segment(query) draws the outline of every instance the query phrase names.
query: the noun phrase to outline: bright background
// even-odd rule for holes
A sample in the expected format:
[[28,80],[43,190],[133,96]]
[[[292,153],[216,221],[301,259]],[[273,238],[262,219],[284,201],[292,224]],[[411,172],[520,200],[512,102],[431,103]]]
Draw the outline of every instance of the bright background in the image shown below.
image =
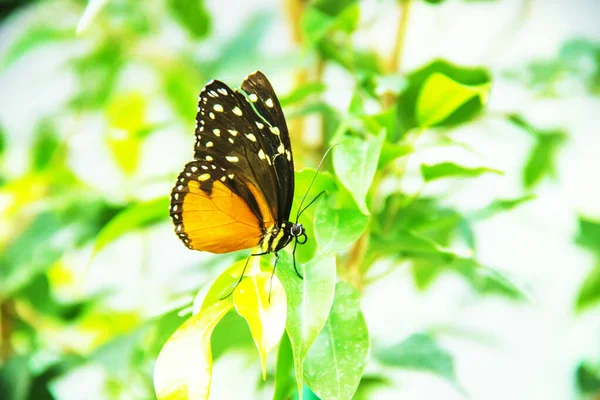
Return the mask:
[[[316,54],[293,37],[301,16],[291,12],[295,1],[204,1],[206,15],[187,25],[167,1],[143,2],[111,0],[78,34],[74,33],[86,6],[85,1],[46,1],[22,3],[2,17],[0,28],[0,214],[0,311],[2,334],[0,365],[6,399],[152,399],[152,364],[163,341],[183,320],[176,311],[188,309],[197,291],[235,258],[188,251],[177,239],[167,216],[144,227],[135,227],[100,248],[96,236],[113,216],[126,209],[169,193],[175,177],[192,155],[194,102],[204,82],[214,77],[235,86],[255,68],[265,72],[281,97],[293,92],[304,80],[318,76],[327,87],[316,95],[340,114],[348,109],[356,84],[354,75],[336,63],[319,63]],[[394,344],[419,331],[434,332],[440,345],[453,357],[457,385],[428,372],[399,369],[385,373],[390,382],[376,387],[366,399],[579,399],[600,396],[600,315],[597,300],[600,296],[600,179],[600,2],[595,0],[483,1],[414,1],[410,4],[406,35],[396,80],[439,57],[461,66],[482,66],[492,73],[492,90],[484,115],[449,130],[455,145],[429,146],[425,135],[421,136],[422,149],[408,158],[406,171],[418,171],[419,165],[449,160],[501,169],[505,175],[487,174],[472,180],[447,180],[429,184],[420,195],[437,197],[445,205],[467,214],[499,198],[517,198],[533,192],[535,198],[511,210],[474,223],[478,261],[502,271],[529,296],[525,302],[480,294],[458,274],[444,273],[424,290],[415,285],[411,268],[404,265],[364,288],[362,304],[374,345]],[[268,387],[258,384],[260,367],[253,350],[233,345],[216,359],[211,398],[270,398]],[[391,54],[401,18],[399,3],[381,0],[361,2],[360,24],[351,41],[356,48],[375,51],[384,58]],[[321,154],[321,116],[294,104],[286,109],[293,135],[297,166],[315,166]],[[559,145],[542,151],[540,180],[524,186],[523,170],[536,150],[537,139],[505,117],[517,113],[541,132],[557,131],[564,135]],[[400,181],[387,184],[411,194],[422,187],[418,174],[408,174]],[[374,359],[366,373],[378,377],[382,367]]]

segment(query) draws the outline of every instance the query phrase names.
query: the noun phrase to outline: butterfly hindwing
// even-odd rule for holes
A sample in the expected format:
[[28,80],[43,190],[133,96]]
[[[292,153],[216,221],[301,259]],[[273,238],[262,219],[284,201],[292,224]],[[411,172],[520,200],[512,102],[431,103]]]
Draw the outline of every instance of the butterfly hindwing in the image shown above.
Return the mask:
[[[180,174],[171,195],[171,206],[170,213],[175,225],[175,231],[188,248],[219,253],[224,253],[257,246],[262,238],[266,224],[273,225],[266,202],[254,187],[238,187],[234,173],[229,172],[223,167],[204,161],[194,161],[187,164],[184,170]],[[264,218],[261,213],[267,214]]]

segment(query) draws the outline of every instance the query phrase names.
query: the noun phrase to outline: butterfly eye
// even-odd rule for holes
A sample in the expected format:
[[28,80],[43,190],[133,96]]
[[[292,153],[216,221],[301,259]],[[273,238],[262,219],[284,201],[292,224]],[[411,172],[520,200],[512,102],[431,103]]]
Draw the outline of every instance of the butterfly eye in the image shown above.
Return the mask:
[[293,236],[297,237],[301,236],[304,232],[304,229],[302,224],[293,224],[291,227],[290,231]]

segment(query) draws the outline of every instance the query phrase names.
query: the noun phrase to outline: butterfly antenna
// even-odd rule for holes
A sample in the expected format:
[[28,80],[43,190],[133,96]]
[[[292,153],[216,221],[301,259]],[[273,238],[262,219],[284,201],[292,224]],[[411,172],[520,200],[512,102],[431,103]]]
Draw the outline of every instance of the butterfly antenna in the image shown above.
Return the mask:
[[322,192],[314,199],[303,209],[302,206],[313,184],[316,179],[325,159],[328,154],[333,148],[340,143],[337,143],[332,145],[328,148],[324,154],[310,183],[308,188],[305,193],[298,208],[298,211],[296,219],[296,224],[302,212],[316,200],[320,195],[324,193],[324,191]]

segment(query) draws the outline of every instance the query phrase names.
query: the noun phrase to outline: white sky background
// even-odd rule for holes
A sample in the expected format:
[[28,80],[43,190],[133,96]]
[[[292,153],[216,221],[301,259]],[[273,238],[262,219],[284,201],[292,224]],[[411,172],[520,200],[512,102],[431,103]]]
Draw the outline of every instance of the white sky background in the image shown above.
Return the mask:
[[[600,99],[580,95],[540,101],[506,81],[496,80],[490,102],[490,111],[516,111],[541,128],[564,128],[570,139],[560,154],[558,165],[559,183],[546,181],[535,190],[537,200],[475,226],[480,261],[508,272],[531,291],[533,304],[514,304],[500,297],[479,298],[460,277],[444,275],[426,293],[415,291],[409,271],[402,268],[366,290],[362,305],[375,343],[395,343],[416,332],[429,329],[441,333],[442,344],[455,356],[458,378],[471,400],[567,400],[577,398],[573,390],[574,367],[583,357],[600,357],[600,315],[596,310],[574,317],[572,310],[578,289],[592,266],[592,256],[573,244],[577,212],[600,218],[600,186],[597,175],[600,170]],[[555,56],[563,42],[579,36],[600,41],[600,0],[533,0],[529,16],[517,30],[522,1],[473,2],[447,0],[442,6],[430,6],[415,0],[410,19],[402,64],[404,73],[440,56],[458,64],[490,66],[495,74],[506,68],[523,66],[528,60]],[[36,51],[0,77],[0,121],[14,136],[10,138],[16,149],[10,155],[15,175],[23,168],[33,116],[51,110],[68,96],[75,83],[73,77],[55,72],[65,51],[78,51],[77,47],[55,51]],[[457,191],[447,202],[455,206],[473,208],[497,197],[517,197],[520,193],[520,169],[532,144],[526,136],[503,121],[488,121],[458,129],[452,137],[468,144],[484,156],[478,162],[506,171],[504,176],[483,177],[467,185],[457,184]],[[127,237],[101,256],[95,279],[106,281],[123,273],[123,262],[134,266],[142,257],[143,249],[165,248],[161,255],[154,250],[148,266],[155,281],[138,283],[134,275],[123,285],[153,303],[139,306],[150,308],[161,299],[158,294],[165,280],[192,263],[195,255],[182,248],[168,226],[159,228],[144,237],[150,242],[143,246],[138,238]],[[263,46],[267,65],[268,57],[290,52],[290,36],[280,0],[236,1],[210,0],[207,4],[214,18],[214,35],[218,38],[231,37],[252,13],[262,8],[279,14]],[[102,134],[102,122],[85,120],[75,122],[74,131],[89,126],[88,135],[74,138],[72,144],[83,156],[72,160],[73,167],[94,186],[120,200],[124,184],[108,160],[108,155],[94,150]],[[247,357],[233,352],[215,363],[212,399],[243,398],[254,391],[260,363],[246,369]],[[398,372],[396,386],[373,396],[378,399],[463,399],[462,395],[441,379],[420,373]],[[399,17],[394,1],[365,0],[363,20],[374,20],[369,29],[357,35],[357,45],[376,46],[383,53],[389,51]],[[191,145],[176,135],[175,143],[165,147],[167,132],[149,141],[142,162],[154,173],[163,166],[169,171],[178,169],[190,154]],[[348,105],[352,86],[344,72],[334,66],[326,69],[327,99],[342,109]],[[412,157],[410,165],[465,156],[463,152],[451,148]],[[288,75],[275,73],[273,84],[283,94],[292,86]],[[0,27],[0,58],[14,33],[13,28]],[[164,270],[168,257],[186,261],[184,265]],[[123,261],[121,246],[139,249]],[[165,118],[164,104],[155,104],[157,118]],[[230,367],[240,378],[232,385]],[[163,40],[179,40],[167,33]],[[150,83],[153,75],[140,75]],[[468,332],[481,341],[460,333]],[[210,43],[202,51],[210,51]]]

